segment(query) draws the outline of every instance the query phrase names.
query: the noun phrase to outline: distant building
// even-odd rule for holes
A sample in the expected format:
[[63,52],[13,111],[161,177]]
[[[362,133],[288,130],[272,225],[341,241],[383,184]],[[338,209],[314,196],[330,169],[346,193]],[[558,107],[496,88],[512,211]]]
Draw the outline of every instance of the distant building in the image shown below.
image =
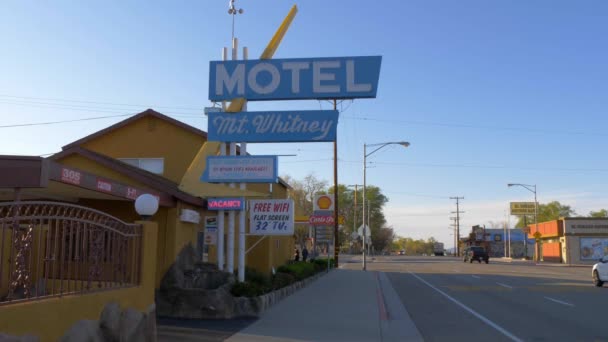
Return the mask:
[[496,258],[500,257],[523,258],[527,256],[531,258],[534,254],[534,246],[535,242],[533,238],[529,238],[525,241],[525,232],[521,229],[507,229],[505,234],[505,228],[485,228],[478,226],[474,226],[471,231],[468,237],[461,238],[462,249],[471,246],[484,246],[488,252],[490,257]]

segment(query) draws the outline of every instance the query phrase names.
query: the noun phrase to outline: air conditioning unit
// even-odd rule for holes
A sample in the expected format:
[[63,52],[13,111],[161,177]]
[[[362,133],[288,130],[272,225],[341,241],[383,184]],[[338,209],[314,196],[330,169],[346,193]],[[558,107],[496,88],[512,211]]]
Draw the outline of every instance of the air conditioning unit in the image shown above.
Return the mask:
[[200,223],[201,218],[199,213],[197,211],[189,209],[182,209],[181,215],[180,216],[180,220],[181,222],[185,222],[197,224]]

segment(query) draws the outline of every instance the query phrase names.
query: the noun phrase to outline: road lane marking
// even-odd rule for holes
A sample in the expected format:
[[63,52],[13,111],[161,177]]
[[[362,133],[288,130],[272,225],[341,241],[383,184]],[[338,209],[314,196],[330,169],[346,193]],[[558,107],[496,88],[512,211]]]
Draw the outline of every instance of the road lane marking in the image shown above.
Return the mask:
[[461,271],[457,269],[453,269],[454,272],[461,273]]
[[480,277],[475,275],[471,275],[473,278],[480,279]]
[[423,279],[414,273],[410,271],[409,273],[420,281],[444,296],[448,299],[485,323],[501,333],[513,341],[522,342],[524,341],[509,332],[497,324],[488,319],[459,301],[450,296],[446,293]]
[[498,285],[506,288],[513,289],[513,287],[502,283],[497,282],[496,284],[498,284]]
[[569,303],[559,300],[549,297],[545,297],[547,296],[543,297],[548,300],[553,301],[553,302],[568,306],[574,307],[576,305]]

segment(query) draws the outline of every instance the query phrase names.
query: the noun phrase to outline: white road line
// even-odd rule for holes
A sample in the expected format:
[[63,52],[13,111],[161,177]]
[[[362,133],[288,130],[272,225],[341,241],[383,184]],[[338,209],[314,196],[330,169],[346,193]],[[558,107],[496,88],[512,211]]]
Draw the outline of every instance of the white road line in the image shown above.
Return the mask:
[[475,275],[471,275],[473,278],[480,279],[480,277]]
[[457,269],[453,269],[454,272],[461,273],[461,271]]
[[497,282],[496,284],[498,284],[498,285],[506,288],[513,289],[513,287],[502,283]]
[[568,306],[574,307],[576,305],[569,303],[559,300],[549,297],[545,297],[547,296],[543,297],[548,300],[553,301],[553,302]]
[[509,332],[497,324],[493,322],[457,300],[450,296],[446,293],[423,279],[417,275],[410,271],[409,273],[420,281],[444,296],[448,299],[485,323],[498,331],[513,341],[522,342],[524,341]]

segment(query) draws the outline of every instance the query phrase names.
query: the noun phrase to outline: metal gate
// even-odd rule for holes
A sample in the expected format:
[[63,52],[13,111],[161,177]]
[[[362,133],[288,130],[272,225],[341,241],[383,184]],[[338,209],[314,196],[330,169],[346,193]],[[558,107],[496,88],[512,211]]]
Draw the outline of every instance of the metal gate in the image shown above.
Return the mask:
[[93,209],[66,203],[38,201],[25,201],[21,202],[0,203],[0,305],[20,301],[134,286],[140,283],[141,261],[142,226],[135,224],[128,224],[112,216]]

